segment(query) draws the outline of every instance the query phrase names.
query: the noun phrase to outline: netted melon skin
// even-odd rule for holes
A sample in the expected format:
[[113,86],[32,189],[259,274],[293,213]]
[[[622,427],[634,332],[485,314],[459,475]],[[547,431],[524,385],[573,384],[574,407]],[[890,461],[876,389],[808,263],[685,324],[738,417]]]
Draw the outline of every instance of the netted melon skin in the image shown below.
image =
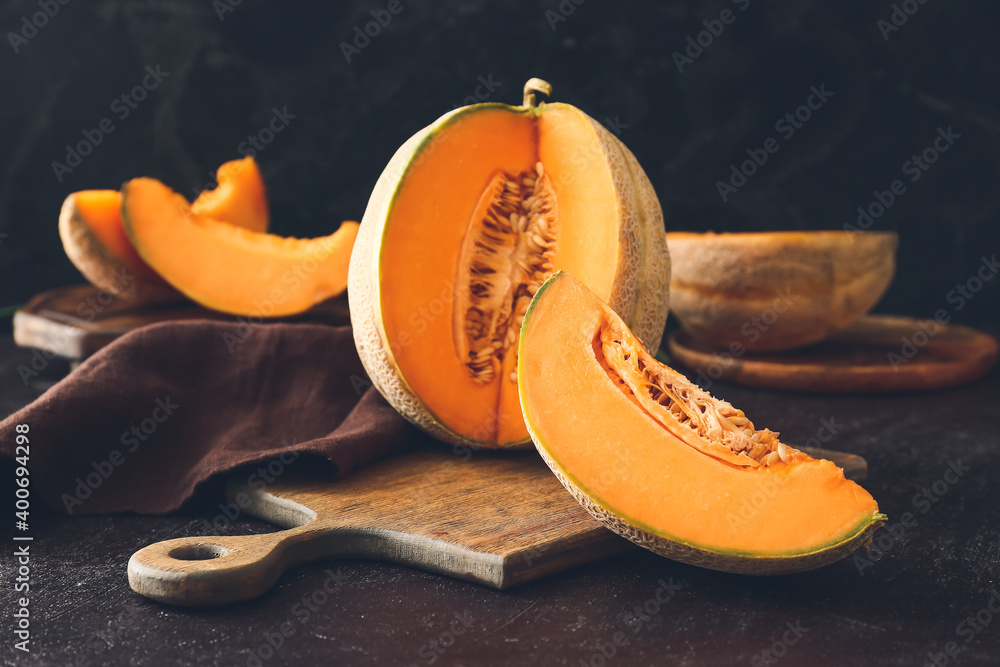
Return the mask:
[[609,304],[648,349],[658,350],[669,312],[671,263],[664,232],[664,215],[653,186],[631,151],[594,119],[588,117],[600,141],[612,173],[619,199],[619,212],[622,222],[619,241],[619,258],[614,285]]
[[[449,112],[410,138],[398,149],[377,181],[365,212],[351,258],[348,279],[348,296],[355,342],[360,359],[373,385],[403,417],[433,437],[446,443],[477,448],[531,449],[531,438],[509,443],[476,440],[455,432],[439,421],[407,383],[393,357],[387,340],[381,311],[379,263],[381,243],[395,194],[409,165],[421,146],[452,120],[475,107],[464,107]],[[658,348],[666,322],[669,303],[670,266],[661,207],[651,184],[631,152],[599,123],[574,107],[563,105],[584,116],[591,123],[612,173],[621,223],[619,235],[619,256],[609,305],[626,321],[640,339],[652,349]],[[517,108],[492,104],[483,106]]]

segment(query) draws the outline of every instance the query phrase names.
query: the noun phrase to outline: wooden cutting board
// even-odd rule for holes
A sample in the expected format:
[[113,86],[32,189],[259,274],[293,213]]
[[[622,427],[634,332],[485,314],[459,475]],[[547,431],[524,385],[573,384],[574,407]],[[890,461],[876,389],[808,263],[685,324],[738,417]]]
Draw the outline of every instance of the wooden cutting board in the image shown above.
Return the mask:
[[[90,285],[75,285],[61,288],[38,294],[14,314],[13,325],[15,343],[21,346],[35,348],[77,363],[88,357],[118,337],[140,327],[157,322],[202,319],[233,322],[235,327],[247,319],[206,309],[188,301],[159,304],[139,304],[119,299]],[[349,324],[347,298],[343,296],[325,302],[298,317],[267,321],[302,321],[335,324]]]
[[[280,478],[265,488],[254,488],[241,479],[228,484],[227,499],[249,514],[282,526],[287,530],[262,535],[180,538],[153,544],[135,553],[128,563],[128,579],[133,590],[149,598],[176,605],[217,605],[253,598],[266,592],[290,565],[323,558],[370,558],[395,562],[502,589],[635,548],[633,544],[604,528],[571,497],[534,452],[506,453],[479,453],[466,462],[445,449],[434,448],[383,461],[339,480],[319,477]],[[864,478],[868,464],[859,456],[807,449],[811,455],[834,459],[851,479]]]
[[898,316],[870,315],[861,318],[846,329],[817,344],[789,351],[763,353],[746,351],[738,356],[680,328],[669,335],[667,346],[671,359],[712,379],[722,379],[746,385],[799,391],[860,392],[914,391],[954,386],[975,380],[986,374],[996,361],[999,347],[996,338],[972,328]]

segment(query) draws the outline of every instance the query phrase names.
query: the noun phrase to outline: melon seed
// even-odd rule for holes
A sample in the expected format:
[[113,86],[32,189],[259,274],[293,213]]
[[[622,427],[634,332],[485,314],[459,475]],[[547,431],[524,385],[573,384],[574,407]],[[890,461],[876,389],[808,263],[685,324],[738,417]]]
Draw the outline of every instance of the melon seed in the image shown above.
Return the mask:
[[[485,384],[493,380],[511,346],[516,350],[517,336],[531,297],[554,270],[554,249],[557,241],[558,215],[555,192],[542,164],[538,162],[533,170],[514,175],[503,170],[495,174],[482,194],[462,243],[455,284],[455,307],[453,321],[453,336],[457,354],[474,381]],[[516,372],[508,377],[516,384]]]
[[710,443],[720,444],[736,455],[740,465],[769,466],[778,462],[791,463],[794,450],[779,442],[778,434],[767,429],[757,430],[743,412],[734,408],[728,403],[713,397],[679,375],[668,377],[666,371],[657,371],[643,361],[633,348],[634,343],[623,342],[623,336],[605,324],[598,332],[594,341],[594,350],[609,376],[653,418],[692,447],[711,455]]

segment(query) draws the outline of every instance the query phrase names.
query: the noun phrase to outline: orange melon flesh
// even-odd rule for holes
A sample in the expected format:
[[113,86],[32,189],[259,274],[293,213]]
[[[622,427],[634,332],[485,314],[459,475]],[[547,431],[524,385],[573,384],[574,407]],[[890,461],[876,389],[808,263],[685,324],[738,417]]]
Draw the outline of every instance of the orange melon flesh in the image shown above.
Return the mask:
[[533,169],[540,160],[553,185],[559,209],[559,228],[554,265],[576,273],[606,299],[610,296],[616,266],[619,228],[615,188],[595,131],[586,116],[568,105],[551,104],[532,109],[498,106],[458,114],[427,139],[404,174],[386,223],[381,252],[381,307],[386,341],[402,377],[435,417],[453,431],[469,439],[493,441],[502,445],[527,440],[515,383],[508,377],[517,370],[513,346],[504,360],[500,374],[487,384],[474,381],[459,358],[453,338],[453,291],[463,238],[486,186],[500,169],[514,174]]
[[358,227],[357,222],[344,222],[335,234],[317,239],[285,238],[244,229],[219,221],[198,216],[183,197],[155,179],[137,178],[122,187],[122,207],[127,233],[140,254],[171,285],[200,304],[220,311],[239,315],[274,317],[300,313],[323,300],[341,293],[346,289],[348,262]]
[[[254,159],[249,157],[224,163],[217,171],[218,185],[217,189],[203,191],[191,207],[198,215],[219,220],[254,231],[265,232],[269,224],[267,201],[262,177]],[[72,193],[73,205],[101,244],[124,264],[142,277],[159,280],[159,276],[141,257],[134,247],[124,228],[121,210],[121,193],[116,190],[89,190]]]
[[91,190],[72,193],[75,206],[99,241],[113,254],[127,266],[143,277],[156,278],[156,272],[146,264],[135,250],[124,229],[121,212],[121,201],[120,192],[113,190]]
[[806,460],[771,467],[745,468],[727,463],[692,448],[655,421],[614,383],[596,358],[594,343],[604,322],[625,326],[600,298],[567,273],[556,273],[537,293],[525,318],[520,341],[519,386],[524,415],[539,449],[592,501],[630,525],[671,541],[720,554],[753,557],[788,556],[813,553],[847,540],[884,518],[870,494],[845,476],[832,462],[796,455]]
[[194,213],[203,217],[227,222],[255,232],[266,232],[269,225],[269,217],[266,193],[262,176],[253,157],[247,155],[244,159],[226,162],[217,170],[216,177],[218,185],[215,189],[202,191],[192,205]]

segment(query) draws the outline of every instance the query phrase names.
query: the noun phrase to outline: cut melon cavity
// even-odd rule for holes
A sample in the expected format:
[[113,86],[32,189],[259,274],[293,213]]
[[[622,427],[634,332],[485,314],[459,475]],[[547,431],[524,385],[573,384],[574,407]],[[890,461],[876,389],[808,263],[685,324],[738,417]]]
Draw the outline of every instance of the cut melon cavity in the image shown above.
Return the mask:
[[830,461],[817,460],[780,442],[777,433],[757,428],[742,411],[712,396],[652,357],[621,320],[598,296],[569,274],[559,272],[540,288],[527,311],[521,333],[518,373],[520,398],[527,427],[539,453],[564,485],[592,515],[619,534],[648,549],[672,559],[718,570],[750,574],[779,574],[812,569],[834,561],[871,542],[872,534],[885,520],[873,498]]

